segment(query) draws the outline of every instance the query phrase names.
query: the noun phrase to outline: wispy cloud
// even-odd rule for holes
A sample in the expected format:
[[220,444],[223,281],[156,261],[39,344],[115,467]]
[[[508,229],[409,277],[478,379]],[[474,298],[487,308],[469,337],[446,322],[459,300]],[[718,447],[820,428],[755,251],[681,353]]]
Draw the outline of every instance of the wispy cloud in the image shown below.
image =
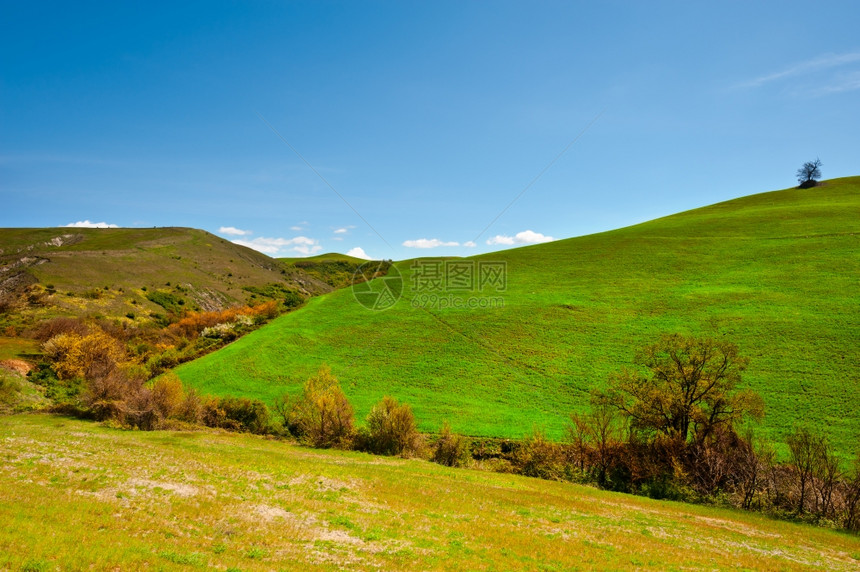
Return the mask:
[[223,226],[219,228],[219,233],[231,236],[247,236],[253,234],[252,231],[247,230],[243,230],[232,226]]
[[407,240],[402,243],[403,246],[410,248],[416,248],[427,249],[441,247],[446,247],[459,246],[459,242],[453,241],[447,242],[435,238],[431,239],[421,238],[422,239],[411,240]]
[[353,225],[348,225],[344,227],[337,228],[333,231],[335,235],[336,234],[347,234],[350,230],[355,228],[355,226]]
[[491,238],[486,241],[488,245],[525,245],[542,243],[554,241],[554,237],[549,236],[529,230],[525,230],[513,236],[501,235],[497,235]]
[[103,222],[92,222],[87,219],[83,221],[79,221],[63,225],[64,227],[87,228],[119,228],[119,225]]
[[351,249],[345,254],[353,257],[368,260],[372,260],[372,258],[365,252],[363,248],[359,247],[355,247]]
[[464,243],[463,244],[464,247],[472,248],[477,246],[475,242],[470,240]]
[[850,91],[856,90],[860,89],[860,71],[845,74],[841,74],[826,85],[822,85],[809,90],[809,94],[815,96],[820,96]]
[[301,236],[291,238],[274,238],[260,237],[249,240],[238,239],[231,242],[248,247],[271,256],[279,256],[292,255],[307,256],[318,254],[322,249],[322,247],[317,239]]
[[[797,94],[818,96],[860,89],[860,72],[854,71],[832,75],[824,73],[830,70],[860,62],[860,51],[839,54],[827,54],[814,59],[799,62],[779,71],[763,75],[748,81],[740,83],[735,87],[752,89],[789,79],[807,78],[803,84],[794,89],[793,93]],[[808,84],[813,78],[809,76],[815,76],[814,86]]]

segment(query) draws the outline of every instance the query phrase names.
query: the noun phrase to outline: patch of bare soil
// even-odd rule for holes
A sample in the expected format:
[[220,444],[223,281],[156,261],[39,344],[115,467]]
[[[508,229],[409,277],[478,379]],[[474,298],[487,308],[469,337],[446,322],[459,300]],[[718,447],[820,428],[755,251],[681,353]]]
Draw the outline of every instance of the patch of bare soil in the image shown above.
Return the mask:
[[9,359],[5,360],[0,360],[0,368],[4,369],[22,376],[26,376],[33,368],[31,364],[23,360],[17,359]]

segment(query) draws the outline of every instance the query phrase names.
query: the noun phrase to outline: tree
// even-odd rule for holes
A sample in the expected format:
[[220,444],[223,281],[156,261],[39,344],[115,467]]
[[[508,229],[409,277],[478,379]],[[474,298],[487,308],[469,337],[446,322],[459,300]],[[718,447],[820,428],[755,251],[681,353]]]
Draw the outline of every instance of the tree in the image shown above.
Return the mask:
[[749,362],[748,358],[740,356],[736,344],[705,338],[689,337],[673,334],[663,336],[658,343],[642,348],[633,361],[640,371],[625,370],[610,377],[607,391],[595,391],[595,401],[613,406],[630,420],[632,429],[660,433],[682,441],[706,439],[718,426],[731,426],[745,417],[760,418],[763,414],[763,401],[759,395],[748,389],[739,390],[741,375]]
[[817,160],[804,163],[802,167],[798,169],[796,176],[800,184],[800,188],[809,188],[817,185],[817,181],[821,176],[821,172],[820,168],[822,165],[820,159],[816,158]]
[[789,447],[791,462],[794,468],[799,492],[798,496],[797,513],[804,513],[808,489],[819,470],[821,455],[825,442],[823,436],[810,431],[804,427],[799,427],[786,439]]
[[626,428],[620,420],[616,408],[604,402],[593,403],[591,411],[586,414],[571,414],[571,423],[567,426],[568,439],[572,444],[581,470],[595,473],[597,483],[601,486],[605,486],[610,472],[619,459],[622,453],[622,444],[624,440]]

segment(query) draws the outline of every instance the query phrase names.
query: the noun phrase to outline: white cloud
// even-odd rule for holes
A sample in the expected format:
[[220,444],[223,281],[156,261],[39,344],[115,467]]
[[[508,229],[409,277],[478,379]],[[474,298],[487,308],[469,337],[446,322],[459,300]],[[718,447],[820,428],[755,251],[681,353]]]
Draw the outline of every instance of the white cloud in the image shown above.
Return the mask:
[[361,247],[354,247],[347,252],[346,255],[367,260],[373,260]]
[[304,227],[297,225],[290,227],[290,230],[297,232],[304,230]]
[[476,247],[476,243],[475,242],[470,240],[464,243],[463,244],[464,247],[470,247],[468,248]]
[[486,241],[488,245],[522,245],[543,243],[555,240],[555,238],[529,230],[525,230],[513,236],[497,235],[491,238]]
[[88,228],[119,228],[119,225],[102,222],[91,222],[87,219],[88,220],[74,222],[64,225],[65,227]]
[[419,248],[426,249],[440,247],[444,247],[459,246],[459,243],[454,241],[449,242],[445,242],[435,238],[431,239],[422,238],[415,240],[407,240],[402,243],[403,246],[410,248]]
[[248,247],[271,256],[281,256],[292,255],[309,256],[319,253],[322,249],[322,247],[317,239],[301,236],[289,239],[285,238],[272,238],[260,237],[249,240],[238,239],[231,242]]
[[[737,86],[743,88],[756,88],[772,82],[789,78],[811,74],[832,68],[842,66],[860,61],[860,51],[841,54],[829,54],[810,60],[797,63],[789,67],[774,73],[767,74],[743,83]],[[841,82],[837,79],[834,89],[825,89],[822,93],[832,93],[857,89],[856,82]],[[819,85],[823,82],[819,81]]]
[[348,232],[348,229],[346,228],[339,228],[333,231],[336,234],[343,234]]
[[252,234],[252,231],[245,230],[239,229],[235,227],[229,226],[220,226],[218,233],[233,236],[246,236]]
[[339,236],[334,237],[330,238],[335,241],[342,241],[344,240],[343,237]]

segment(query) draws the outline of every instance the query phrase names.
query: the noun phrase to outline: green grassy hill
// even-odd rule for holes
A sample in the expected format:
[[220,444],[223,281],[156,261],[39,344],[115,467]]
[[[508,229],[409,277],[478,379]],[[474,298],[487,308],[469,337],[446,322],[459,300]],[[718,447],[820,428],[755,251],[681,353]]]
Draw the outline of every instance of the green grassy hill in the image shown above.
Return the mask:
[[311,450],[248,435],[195,432],[137,432],[108,429],[88,422],[46,415],[0,417],[3,462],[0,466],[0,563],[1,570],[379,570],[692,570],[856,570],[860,564],[860,541],[853,535],[768,519],[759,515],[605,492],[583,486],[473,470],[446,468],[423,461],[375,457],[361,453]]
[[215,310],[251,301],[251,294],[243,288],[278,283],[312,295],[330,291],[332,287],[295,268],[287,268],[270,257],[200,230],[184,228],[106,229],[63,228],[0,228],[0,303],[12,309],[6,316],[7,321],[34,321],[53,314],[123,316],[130,313],[140,317],[165,310],[147,298],[157,289],[169,293],[189,308]]
[[[286,390],[295,392],[319,365],[326,362],[340,379],[360,418],[386,393],[412,404],[423,429],[434,430],[447,418],[455,430],[474,435],[521,437],[536,425],[561,438],[568,414],[586,406],[589,388],[605,383],[608,374],[630,364],[636,349],[666,332],[714,335],[736,342],[752,360],[744,381],[763,395],[768,409],[762,432],[780,442],[798,421],[826,429],[838,451],[847,456],[856,453],[860,421],[860,178],[845,178],[808,190],[791,189],[749,196],[609,232],[489,254],[466,260],[506,263],[507,290],[442,294],[449,308],[429,307],[434,298],[415,288],[412,262],[397,264],[404,279],[404,295],[392,309],[374,312],[357,303],[349,288],[312,300],[307,305],[211,355],[178,368],[181,379],[210,393],[247,395],[271,400]],[[452,298],[467,299],[474,295],[488,307],[451,307]]]

